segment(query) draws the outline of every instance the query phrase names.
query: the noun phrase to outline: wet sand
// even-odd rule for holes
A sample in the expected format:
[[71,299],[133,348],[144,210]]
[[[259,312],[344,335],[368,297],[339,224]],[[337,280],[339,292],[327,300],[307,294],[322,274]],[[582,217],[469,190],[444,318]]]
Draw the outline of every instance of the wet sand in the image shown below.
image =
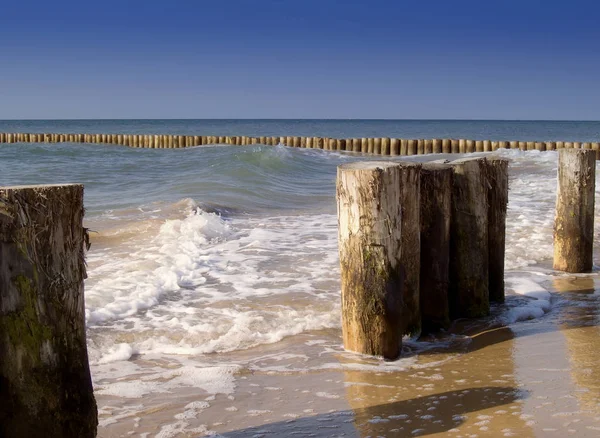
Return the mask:
[[[187,388],[169,393],[151,393],[135,399],[97,395],[100,412],[99,437],[141,436],[186,437],[213,435],[229,437],[266,436],[366,437],[371,436],[445,436],[464,437],[487,436],[562,436],[594,437],[600,435],[600,363],[598,315],[600,279],[596,276],[569,276],[561,275],[543,285],[555,293],[553,310],[542,318],[502,328],[493,317],[482,321],[457,323],[443,340],[407,343],[401,364],[385,363],[343,352],[340,347],[340,334],[337,330],[296,336],[275,344],[219,357],[220,361],[244,364],[234,375],[235,389],[228,394],[209,395],[198,389]],[[433,347],[422,352],[423,345]],[[315,346],[310,339],[319,339]]]

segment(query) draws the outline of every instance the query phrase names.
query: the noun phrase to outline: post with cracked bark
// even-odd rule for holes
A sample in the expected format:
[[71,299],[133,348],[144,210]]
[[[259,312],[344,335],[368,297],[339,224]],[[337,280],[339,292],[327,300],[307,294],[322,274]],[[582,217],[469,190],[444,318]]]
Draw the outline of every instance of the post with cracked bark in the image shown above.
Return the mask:
[[489,262],[488,239],[488,208],[487,167],[485,158],[468,158],[453,161],[452,208],[450,246],[450,275],[449,298],[450,315],[452,319],[463,318],[474,318],[488,315],[490,310],[489,301]]
[[561,149],[559,153],[558,178],[554,232],[554,269],[572,273],[588,272],[592,270],[593,260],[595,188],[595,173],[596,151],[583,149]]
[[401,184],[403,167],[390,162],[358,162],[339,166],[337,173],[337,200],[342,302],[342,323],[344,347],[348,350],[370,355],[382,356],[387,359],[395,359],[400,355],[403,325],[402,316],[402,288],[404,272],[401,263],[402,232],[401,228],[402,206],[399,200],[401,191],[405,189]]
[[496,157],[486,158],[487,166],[488,190],[488,236],[489,258],[489,297],[491,302],[503,303],[505,299],[504,265],[505,257],[505,233],[508,198],[508,160]]
[[0,187],[0,436],[13,437],[95,437],[97,428],[97,412],[89,369],[86,343],[83,288],[85,275],[84,249],[87,239],[83,223],[83,185]]
[[440,329],[447,329],[450,324],[448,298],[449,276],[450,223],[451,213],[452,178],[453,172],[451,165],[436,163],[425,163],[421,169],[420,182],[420,219],[421,223],[420,246],[420,281],[419,292],[423,334],[431,333]]

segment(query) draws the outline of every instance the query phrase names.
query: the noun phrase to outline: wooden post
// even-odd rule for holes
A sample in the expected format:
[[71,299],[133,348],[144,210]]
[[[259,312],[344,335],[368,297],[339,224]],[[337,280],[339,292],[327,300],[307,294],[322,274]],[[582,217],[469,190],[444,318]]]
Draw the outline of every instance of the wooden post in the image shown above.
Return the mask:
[[382,138],[381,141],[381,154],[384,155],[391,155],[390,148],[390,138]]
[[452,148],[453,142],[456,140],[448,139],[442,139],[442,153],[447,154],[449,154],[453,152]]
[[483,141],[481,140],[476,140],[475,143],[475,151],[478,152],[483,152],[484,150],[483,145]]
[[489,296],[490,302],[494,302],[503,303],[505,299],[504,264],[505,256],[505,232],[508,197],[508,160],[501,158],[491,157],[486,159],[488,184],[488,237],[489,259]]
[[367,153],[372,154],[374,153],[374,139],[370,137],[368,138],[367,139]]
[[596,153],[596,159],[600,159],[600,143],[596,142],[592,142],[591,145],[591,149],[595,151]]
[[556,144],[556,149],[559,150],[564,148],[564,142],[562,141],[557,141]]
[[337,173],[337,198],[342,301],[342,327],[344,347],[349,350],[365,354],[381,356],[388,359],[396,359],[401,352],[402,312],[402,268],[400,259],[402,242],[400,221],[402,205],[399,201],[401,191],[412,189],[401,185],[401,167],[391,162],[357,162],[339,166]]
[[390,141],[390,155],[392,156],[396,156],[400,154],[400,140],[396,138],[391,138]]
[[382,153],[381,149],[382,147],[382,139],[380,138],[374,138],[374,146],[373,153],[379,155],[383,154]]
[[593,258],[595,186],[596,151],[581,149],[564,149],[559,152],[558,179],[554,233],[554,269],[574,273],[588,272],[592,270]]
[[399,202],[401,206],[401,227],[402,250],[400,258],[403,274],[403,284],[402,288],[403,294],[403,334],[415,335],[421,330],[421,319],[419,289],[420,279],[420,174],[422,166],[420,163],[400,162],[397,164],[401,166]]
[[511,141],[509,142],[510,148],[511,149],[519,149],[519,142],[517,141]]
[[407,155],[416,155],[418,150],[418,144],[417,140],[413,139],[409,139],[407,142]]
[[368,151],[368,139],[366,138],[361,138],[361,152],[363,153],[367,153]]
[[462,154],[466,153],[467,151],[466,144],[466,140],[464,139],[459,139],[459,153]]
[[426,154],[432,154],[433,152],[433,140],[431,139],[424,139],[423,142],[423,153]]
[[400,139],[400,154],[401,156],[405,156],[408,155],[408,139]]
[[423,139],[417,139],[416,142],[417,145],[416,150],[418,155],[420,155],[424,154],[424,148],[425,140]]
[[453,172],[451,233],[450,242],[450,275],[449,302],[451,318],[471,318],[489,315],[489,269],[488,236],[488,196],[485,158],[467,158],[452,162]]
[[426,334],[435,331],[448,328],[450,323],[448,297],[451,202],[453,169],[451,165],[432,163],[427,163],[422,166],[420,177],[420,284],[419,289],[422,324],[422,333]]
[[437,154],[442,153],[443,147],[443,140],[441,139],[434,139],[432,140],[433,144],[432,149],[433,153]]
[[0,437],[96,437],[97,412],[89,369],[86,343],[84,299],[83,292],[85,275],[84,248],[87,237],[82,224],[83,213],[83,185],[0,187],[0,358]]

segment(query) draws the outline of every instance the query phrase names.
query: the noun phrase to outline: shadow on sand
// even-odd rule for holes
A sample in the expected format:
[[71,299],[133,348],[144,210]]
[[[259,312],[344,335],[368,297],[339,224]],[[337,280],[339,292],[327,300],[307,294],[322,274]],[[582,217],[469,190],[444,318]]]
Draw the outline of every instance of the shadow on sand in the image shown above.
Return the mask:
[[412,399],[358,409],[339,411],[268,424],[256,427],[223,433],[219,436],[233,438],[273,436],[348,437],[386,435],[390,432],[398,432],[398,436],[424,436],[437,433],[442,433],[460,426],[465,420],[465,415],[469,413],[513,403],[517,400],[525,398],[527,394],[513,387],[481,387],[455,391],[450,391]]

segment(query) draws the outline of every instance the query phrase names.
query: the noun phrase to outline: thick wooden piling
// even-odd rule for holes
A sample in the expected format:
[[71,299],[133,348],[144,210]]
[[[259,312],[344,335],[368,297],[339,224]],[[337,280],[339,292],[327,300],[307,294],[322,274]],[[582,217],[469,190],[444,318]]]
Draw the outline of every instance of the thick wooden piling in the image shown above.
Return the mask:
[[87,238],[82,224],[83,214],[83,185],[66,185],[62,186],[34,186],[0,187],[0,437],[96,437],[97,412],[89,369],[86,342],[83,288],[85,275],[84,248]]
[[403,272],[403,334],[413,335],[419,333],[421,326],[421,320],[419,290],[420,280],[420,174],[422,165],[420,163],[400,162],[397,164],[401,167],[399,201],[401,205],[401,225],[402,251],[400,255],[400,259]]
[[594,219],[595,193],[595,171],[596,155],[595,151],[582,149],[564,149],[559,152],[558,179],[554,233],[554,269],[574,273],[591,272],[593,261]]
[[488,196],[485,158],[470,158],[453,161],[452,208],[450,247],[450,275],[449,298],[450,314],[452,319],[481,317],[489,314],[489,264],[488,241]]
[[402,268],[400,259],[402,240],[400,223],[401,213],[400,192],[405,189],[401,185],[401,166],[388,162],[358,162],[339,166],[337,174],[337,198],[342,301],[342,327],[344,347],[349,350],[365,354],[381,356],[388,359],[395,359],[400,355],[402,326]]
[[452,166],[446,164],[428,163],[423,165],[420,176],[420,282],[419,291],[422,322],[422,333],[426,334],[441,329],[446,329],[450,325],[448,295],[449,277],[450,223],[451,213],[452,178],[453,173]]
[[508,160],[501,158],[491,157],[486,159],[487,168],[486,171],[488,182],[487,186],[488,190],[488,237],[489,259],[489,296],[490,302],[496,302],[500,303],[504,302],[505,296],[504,268],[505,254],[505,237],[506,219],[508,199]]

